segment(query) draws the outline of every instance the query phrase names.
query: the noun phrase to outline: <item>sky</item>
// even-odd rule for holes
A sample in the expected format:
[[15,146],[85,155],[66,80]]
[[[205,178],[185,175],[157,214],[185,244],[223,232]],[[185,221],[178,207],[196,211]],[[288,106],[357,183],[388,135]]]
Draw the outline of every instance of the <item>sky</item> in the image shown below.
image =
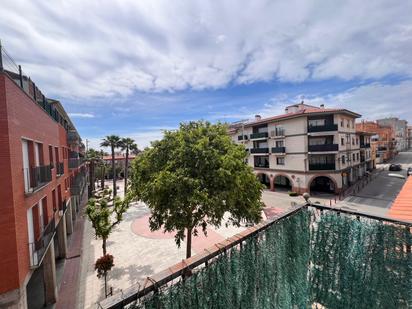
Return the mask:
[[412,1],[390,0],[358,1],[315,1],[307,0],[269,1],[262,0],[246,1],[195,1],[76,0],[66,1],[2,0],[0,11],[0,38],[4,48],[33,80],[46,96],[60,100],[71,117],[83,139],[89,141],[89,146],[97,148],[103,136],[114,134],[134,138],[141,149],[153,140],[161,138],[163,130],[176,129],[180,122],[202,119],[212,121],[233,121],[252,118],[256,114],[270,116],[283,113],[285,106],[303,101],[309,104],[346,108],[362,114],[364,119],[370,120],[391,116],[400,117],[412,122]]

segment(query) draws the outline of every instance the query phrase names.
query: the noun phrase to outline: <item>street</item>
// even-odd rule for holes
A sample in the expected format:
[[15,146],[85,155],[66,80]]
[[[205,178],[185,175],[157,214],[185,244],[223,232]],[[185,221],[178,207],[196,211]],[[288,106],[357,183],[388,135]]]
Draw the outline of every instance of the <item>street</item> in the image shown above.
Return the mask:
[[[406,177],[406,171],[408,167],[412,167],[412,151],[399,153],[391,162],[384,164],[377,165],[377,169],[383,169],[383,171],[378,172],[377,177],[357,193],[348,197],[336,205],[343,207],[361,211],[372,212],[375,214],[385,215],[388,209],[389,209],[405,182],[405,179],[398,178],[388,175],[393,174],[399,174]],[[402,165],[402,171],[397,172],[395,171],[389,171],[389,165],[393,163],[397,163]]]

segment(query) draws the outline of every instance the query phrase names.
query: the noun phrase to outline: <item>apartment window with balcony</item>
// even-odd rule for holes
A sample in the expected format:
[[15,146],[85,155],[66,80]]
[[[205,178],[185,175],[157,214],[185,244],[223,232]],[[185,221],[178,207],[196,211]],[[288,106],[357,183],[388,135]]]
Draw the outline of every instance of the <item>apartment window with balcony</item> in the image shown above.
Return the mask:
[[49,145],[48,147],[49,149],[49,161],[52,169],[53,167],[54,169],[55,164],[53,156],[53,146]]
[[276,164],[279,165],[285,165],[285,158],[283,157],[277,157],[276,160]]
[[334,170],[335,168],[335,155],[331,154],[329,155],[313,155],[309,156],[309,170]]
[[345,155],[343,155],[341,159],[342,160],[342,164],[345,164]]
[[347,128],[351,127],[350,126],[349,120],[347,120]]
[[261,168],[269,168],[269,156],[254,156],[254,167]]
[[314,127],[325,126],[326,124],[326,120],[324,119],[311,119],[307,121],[309,122],[308,123],[309,127]]
[[342,119],[340,122],[340,126],[343,127],[344,127],[344,121]]
[[52,191],[52,204],[54,213],[56,210],[57,212],[57,208],[56,195],[56,191],[54,188]]
[[355,140],[352,136],[352,145],[355,145]]
[[359,153],[357,153],[356,156],[357,161],[359,161]]
[[352,161],[355,162],[355,154],[352,154]]
[[326,136],[324,137],[313,137],[309,138],[309,145],[322,145],[333,144],[333,136]]
[[277,146],[275,147],[284,147],[284,141],[283,140],[281,141],[276,141],[275,145]]
[[341,146],[344,146],[345,142],[344,143],[344,138],[341,138]]

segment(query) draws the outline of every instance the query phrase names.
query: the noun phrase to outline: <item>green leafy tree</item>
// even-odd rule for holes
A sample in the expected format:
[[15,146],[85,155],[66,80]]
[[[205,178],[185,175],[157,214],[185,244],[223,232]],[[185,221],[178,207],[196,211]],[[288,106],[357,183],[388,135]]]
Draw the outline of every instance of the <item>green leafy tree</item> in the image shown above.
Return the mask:
[[[111,264],[103,263],[109,256],[107,253],[107,239],[117,225],[122,221],[124,213],[128,210],[131,201],[130,196],[126,196],[122,201],[119,197],[115,197],[111,200],[111,190],[105,189],[96,194],[94,198],[89,199],[85,212],[94,229],[96,238],[102,239],[102,248],[103,256],[96,261],[95,267],[98,272],[98,276],[104,275],[105,283],[105,292],[107,296],[107,271],[110,270],[113,265],[113,258],[111,255]],[[109,201],[112,201],[114,204],[109,206]]]
[[263,187],[255,176],[251,168],[245,163],[247,155],[244,146],[234,144],[227,133],[227,126],[222,124],[211,124],[207,122],[200,121],[180,124],[180,129],[176,131],[166,131],[162,140],[152,143],[152,147],[145,150],[133,163],[133,173],[131,177],[131,194],[146,203],[151,210],[150,225],[151,230],[157,230],[162,228],[167,232],[176,231],[175,241],[179,247],[187,234],[186,258],[191,256],[191,249],[192,235],[197,235],[199,229],[205,233],[208,225],[219,227],[226,212],[230,214],[229,220],[226,224],[240,225],[242,221],[256,223],[260,221],[263,204],[260,199]]
[[121,148],[124,152],[125,150],[125,161],[124,180],[124,191],[126,195],[127,189],[128,174],[129,162],[129,153],[133,152],[137,150],[137,145],[133,139],[129,138],[123,138],[121,141]]
[[117,196],[116,178],[115,159],[115,149],[120,147],[121,145],[121,139],[119,136],[115,135],[109,135],[111,136],[106,136],[102,141],[101,146],[104,147],[110,147],[111,151],[112,160],[113,180],[113,196]]

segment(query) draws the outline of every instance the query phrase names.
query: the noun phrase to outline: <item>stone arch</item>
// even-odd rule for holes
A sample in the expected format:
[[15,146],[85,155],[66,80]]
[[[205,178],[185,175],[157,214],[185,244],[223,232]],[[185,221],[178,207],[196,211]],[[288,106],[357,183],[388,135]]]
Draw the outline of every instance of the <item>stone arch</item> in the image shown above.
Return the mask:
[[316,193],[338,193],[339,189],[336,180],[332,177],[326,175],[318,174],[320,175],[315,175],[309,180],[308,185],[308,189],[311,194]]
[[255,174],[259,181],[266,186],[267,189],[273,190],[273,177],[271,177],[268,173],[262,172],[255,172]]
[[273,178],[274,186],[274,188],[284,189],[290,191],[294,190],[293,189],[293,179],[286,174],[282,173],[276,173]]

